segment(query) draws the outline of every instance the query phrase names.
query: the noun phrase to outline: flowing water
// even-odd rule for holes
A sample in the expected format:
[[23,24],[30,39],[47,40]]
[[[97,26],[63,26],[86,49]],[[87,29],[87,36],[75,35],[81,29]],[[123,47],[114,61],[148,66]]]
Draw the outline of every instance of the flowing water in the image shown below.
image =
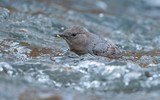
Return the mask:
[[[160,86],[160,1],[156,0],[79,0],[0,0],[0,100],[129,100],[159,100]],[[121,46],[126,52],[122,59],[109,59],[102,57],[93,56],[89,54],[79,56],[68,50],[69,48],[65,41],[61,38],[55,36],[55,34],[63,31],[67,27],[73,25],[80,25],[85,27],[92,32],[101,36]]]

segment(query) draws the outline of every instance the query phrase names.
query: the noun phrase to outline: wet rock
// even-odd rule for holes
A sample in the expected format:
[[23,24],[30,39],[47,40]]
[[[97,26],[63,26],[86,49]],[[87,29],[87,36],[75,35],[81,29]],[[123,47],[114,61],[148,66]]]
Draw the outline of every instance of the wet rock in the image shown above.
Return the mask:
[[92,95],[87,95],[75,92],[76,93],[70,92],[72,91],[67,92],[66,90],[62,91],[55,91],[49,92],[45,91],[47,92],[35,90],[28,90],[24,92],[19,95],[19,100],[103,100],[101,97]]
[[5,62],[0,62],[0,75],[2,72],[10,76],[12,76],[15,72],[15,71],[11,65]]
[[9,16],[10,11],[8,9],[0,7],[0,21],[1,21],[5,19]]
[[33,91],[29,90],[27,91],[26,91],[19,96],[19,100],[63,100],[65,99],[61,99],[63,98],[57,94],[51,93],[53,94],[49,93],[38,93],[38,91],[32,90]]
[[153,7],[160,7],[160,1],[158,0],[143,0],[148,6]]

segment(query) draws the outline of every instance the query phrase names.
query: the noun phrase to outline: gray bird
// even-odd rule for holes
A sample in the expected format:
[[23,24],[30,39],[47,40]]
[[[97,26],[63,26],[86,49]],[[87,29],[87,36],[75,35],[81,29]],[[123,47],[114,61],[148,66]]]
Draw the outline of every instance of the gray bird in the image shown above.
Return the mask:
[[66,40],[66,41],[70,48],[70,50],[74,52],[79,55],[89,53],[93,55],[101,56],[111,58],[120,58],[122,53],[121,49],[117,46],[116,45],[105,40],[97,35],[90,32],[85,28],[80,26],[70,26],[72,27],[68,27],[66,30],[65,29],[63,33],[61,33],[57,34],[61,37],[65,40]]

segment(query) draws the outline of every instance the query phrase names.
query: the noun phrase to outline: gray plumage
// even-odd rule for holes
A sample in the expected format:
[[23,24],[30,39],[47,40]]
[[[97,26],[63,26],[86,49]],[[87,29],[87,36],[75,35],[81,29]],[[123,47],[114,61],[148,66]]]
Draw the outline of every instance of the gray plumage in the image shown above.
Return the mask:
[[119,47],[114,44],[107,41],[97,35],[90,32],[85,28],[80,26],[72,26],[68,28],[63,32],[64,33],[58,34],[64,39],[65,39],[69,46],[71,51],[72,51],[80,55],[83,54],[89,53],[93,55],[101,56],[111,58],[117,58],[121,57],[122,52],[121,51]]

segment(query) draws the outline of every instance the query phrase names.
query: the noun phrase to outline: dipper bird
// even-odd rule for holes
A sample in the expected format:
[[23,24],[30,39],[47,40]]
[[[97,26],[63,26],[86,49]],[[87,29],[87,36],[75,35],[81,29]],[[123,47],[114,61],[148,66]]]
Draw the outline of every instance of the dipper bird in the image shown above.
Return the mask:
[[76,54],[80,55],[84,54],[89,53],[93,55],[101,56],[111,58],[120,58],[122,55],[122,50],[116,45],[110,42],[105,40],[97,35],[88,31],[86,28],[79,26],[75,25],[75,26],[68,27],[64,32],[57,34],[61,37],[66,41],[69,46],[71,51],[75,52]]

